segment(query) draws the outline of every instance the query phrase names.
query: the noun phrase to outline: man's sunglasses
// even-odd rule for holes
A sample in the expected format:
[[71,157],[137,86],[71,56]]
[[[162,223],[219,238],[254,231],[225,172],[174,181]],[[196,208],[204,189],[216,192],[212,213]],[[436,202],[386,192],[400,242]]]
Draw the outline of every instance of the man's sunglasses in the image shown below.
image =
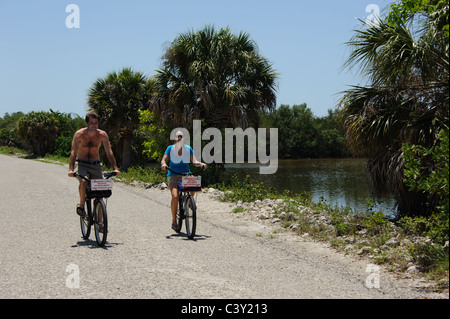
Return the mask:
[[183,135],[178,135],[177,138],[182,139],[183,137]]

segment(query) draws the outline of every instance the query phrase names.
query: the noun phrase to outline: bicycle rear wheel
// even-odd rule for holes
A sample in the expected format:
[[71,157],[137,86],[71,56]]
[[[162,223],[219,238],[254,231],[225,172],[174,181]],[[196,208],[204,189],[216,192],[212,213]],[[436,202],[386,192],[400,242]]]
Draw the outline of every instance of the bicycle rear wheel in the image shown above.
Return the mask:
[[91,204],[86,202],[87,210],[85,216],[83,217],[80,216],[80,222],[82,237],[85,240],[89,238],[91,230],[92,213],[91,212],[90,205]]
[[195,235],[196,227],[196,206],[194,197],[191,195],[187,195],[184,201],[185,220],[186,230],[187,235],[189,239],[193,239]]
[[95,234],[96,239],[98,246],[103,247],[106,242],[108,230],[108,223],[106,206],[103,200],[101,198],[100,200],[96,199],[94,204],[93,219]]

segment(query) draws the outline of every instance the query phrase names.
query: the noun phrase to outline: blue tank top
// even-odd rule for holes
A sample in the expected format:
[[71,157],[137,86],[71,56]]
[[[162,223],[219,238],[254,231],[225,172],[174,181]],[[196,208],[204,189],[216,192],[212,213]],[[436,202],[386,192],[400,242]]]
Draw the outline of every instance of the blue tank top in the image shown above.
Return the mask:
[[[190,172],[189,167],[190,160],[190,156],[194,154],[194,153],[193,149],[189,146],[187,145],[183,145],[184,149],[181,156],[180,157],[174,149],[174,145],[171,145],[166,148],[165,154],[169,156],[170,161],[169,168],[177,172],[182,173],[186,173]],[[168,171],[168,176],[177,175],[173,173],[169,171]]]

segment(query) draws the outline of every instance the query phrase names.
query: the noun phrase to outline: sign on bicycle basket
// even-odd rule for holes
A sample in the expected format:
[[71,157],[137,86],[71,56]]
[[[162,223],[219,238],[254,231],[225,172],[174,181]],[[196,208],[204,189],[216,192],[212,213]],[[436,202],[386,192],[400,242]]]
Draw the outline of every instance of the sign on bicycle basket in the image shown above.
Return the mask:
[[91,189],[92,191],[107,190],[112,190],[112,188],[113,180],[109,179],[94,179],[92,180],[91,181]]
[[182,187],[185,189],[201,190],[201,176],[183,176],[182,179]]

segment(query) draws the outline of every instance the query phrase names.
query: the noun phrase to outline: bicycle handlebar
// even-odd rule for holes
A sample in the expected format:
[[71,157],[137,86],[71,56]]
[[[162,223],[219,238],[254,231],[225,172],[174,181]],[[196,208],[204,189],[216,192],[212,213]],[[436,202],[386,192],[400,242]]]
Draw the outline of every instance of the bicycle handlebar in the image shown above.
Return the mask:
[[[116,176],[117,174],[116,172],[112,171],[111,172],[107,172],[103,174],[106,179],[108,179],[112,177],[112,176]],[[87,181],[90,181],[90,179],[86,178],[86,177],[79,174],[79,173],[76,172],[72,175],[75,177],[79,177]]]
[[177,172],[173,170],[168,167],[167,166],[167,170],[168,170],[175,174],[183,176],[196,175],[203,171],[205,169],[205,165],[202,165],[200,169],[195,172],[182,173],[178,172]]
[[107,179],[108,179],[112,177],[117,175],[117,173],[113,171],[109,172],[104,173],[104,177]]

